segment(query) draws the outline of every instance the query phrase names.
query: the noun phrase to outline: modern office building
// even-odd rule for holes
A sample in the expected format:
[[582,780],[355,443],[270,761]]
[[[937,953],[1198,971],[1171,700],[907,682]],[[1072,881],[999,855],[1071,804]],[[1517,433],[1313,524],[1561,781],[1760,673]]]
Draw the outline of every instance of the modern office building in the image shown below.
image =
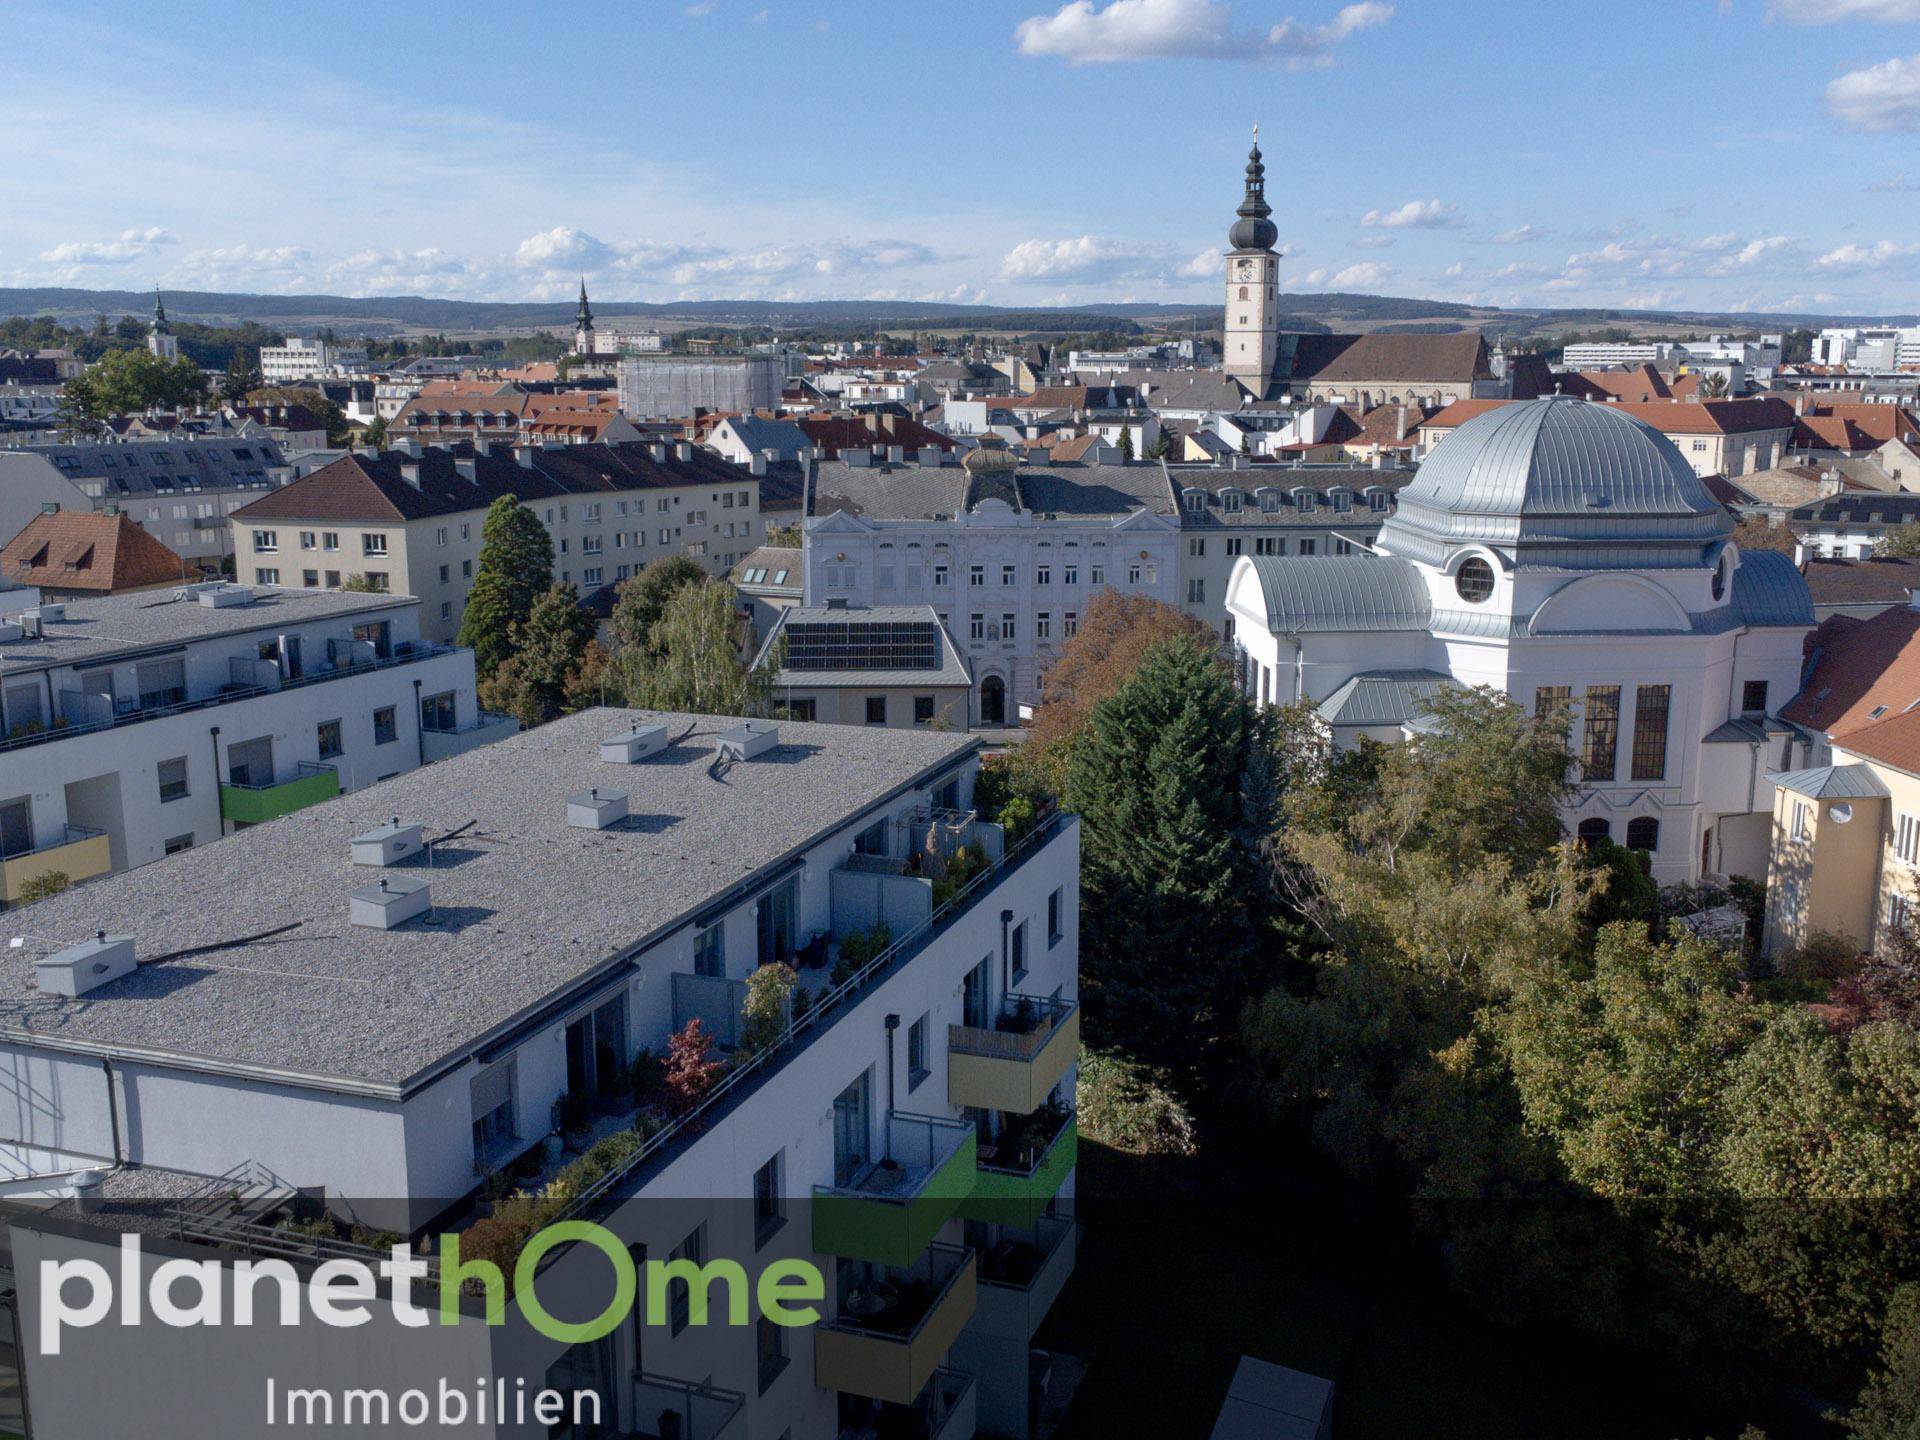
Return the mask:
[[787,365],[780,356],[662,354],[626,354],[617,365],[619,409],[632,420],[687,419],[701,410],[740,413],[774,410],[778,403]]
[[[148,1440],[259,1432],[264,1378],[302,1387],[551,1387],[594,1398],[595,1423],[478,1422],[458,1434],[829,1440],[838,1435],[1028,1435],[1031,1338],[1074,1262],[1078,822],[1054,812],[1012,835],[972,811],[980,741],[963,735],[594,709],[201,849],[39,903],[21,948],[0,951],[0,1059],[15,1196],[40,1179],[53,1209],[12,1222],[13,1259],[28,1317],[42,1260],[119,1257],[123,1235],[142,1232],[144,1261],[285,1259],[308,1325],[70,1330],[60,1355],[33,1347],[25,1360],[35,1440],[114,1434],[137,1403]],[[452,1230],[514,1267],[516,1193],[539,1197],[540,1217],[593,1220],[634,1260],[732,1261],[756,1281],[778,1259],[819,1267],[815,1320],[788,1328],[751,1312],[729,1325],[726,1281],[712,1277],[713,1314],[675,1280],[669,1307],[578,1339],[535,1325],[517,1302],[488,1326],[476,1292],[462,1292],[457,1323],[408,1327],[382,1302],[365,1327],[330,1331],[310,1323],[321,1263],[389,1259],[383,1229],[412,1246]],[[572,1320],[606,1310],[608,1257],[595,1243],[553,1251],[529,1281],[548,1313]],[[634,1086],[636,1061],[701,1020],[725,1068],[663,1109]],[[749,976],[772,964],[799,978],[787,1008],[745,1016]]]
[[0,695],[5,738],[0,740],[0,900],[17,903],[28,880],[56,871],[72,883],[137,866],[510,734],[518,723],[478,710],[471,652],[430,646],[419,640],[419,601],[403,596],[269,590],[214,584],[41,604],[0,618]]

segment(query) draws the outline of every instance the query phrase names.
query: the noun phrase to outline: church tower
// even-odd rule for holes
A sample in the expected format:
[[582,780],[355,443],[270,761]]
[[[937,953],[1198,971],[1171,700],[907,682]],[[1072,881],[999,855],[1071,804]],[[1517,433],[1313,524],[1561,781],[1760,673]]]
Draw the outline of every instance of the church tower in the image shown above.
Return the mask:
[[593,316],[589,306],[584,277],[581,277],[579,301],[576,322],[576,337],[575,352],[582,356],[591,356],[594,352],[594,331]]
[[159,359],[170,362],[178,358],[179,353],[177,340],[173,333],[162,302],[159,290],[156,285],[154,314],[147,341],[150,352]]
[[1245,195],[1229,233],[1224,321],[1224,372],[1242,382],[1256,398],[1264,396],[1271,386],[1278,341],[1277,269],[1279,257],[1273,248],[1279,236],[1264,195],[1264,167],[1255,129],[1253,145],[1245,172]]

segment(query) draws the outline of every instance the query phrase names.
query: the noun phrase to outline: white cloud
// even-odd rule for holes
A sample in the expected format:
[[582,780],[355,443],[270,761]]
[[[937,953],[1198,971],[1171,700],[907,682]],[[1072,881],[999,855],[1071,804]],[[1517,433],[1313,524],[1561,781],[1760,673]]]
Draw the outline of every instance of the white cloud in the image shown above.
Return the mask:
[[160,246],[178,243],[175,236],[159,227],[125,229],[115,240],[98,242],[64,242],[41,253],[40,259],[51,264],[74,266],[113,266],[156,255]]
[[1205,280],[1219,278],[1224,272],[1220,253],[1213,249],[1204,249],[1188,262],[1180,267],[1176,273],[1182,278]]
[[1773,0],[1768,12],[1770,18],[1779,18],[1801,25],[1822,25],[1854,20],[1885,23],[1920,22],[1920,0]]
[[1816,263],[1822,269],[1834,271],[1862,271],[1882,269],[1894,264],[1920,256],[1920,242],[1899,242],[1883,240],[1867,246],[1851,243],[1844,244],[1820,256]]
[[1317,268],[1307,273],[1304,278],[1306,285],[1337,290],[1357,290],[1380,285],[1396,272],[1392,266],[1367,260],[1341,269]]
[[529,237],[520,243],[515,254],[515,263],[523,268],[546,270],[600,270],[611,264],[617,257],[613,249],[595,237],[575,227],[562,225]]
[[712,15],[718,7],[714,0],[698,0],[698,3],[688,4],[683,11],[687,16],[698,18]]
[[1394,14],[1392,5],[1372,2],[1347,5],[1325,24],[1303,24],[1290,17],[1263,33],[1233,27],[1232,6],[1224,0],[1111,0],[1102,7],[1093,0],[1073,0],[1051,15],[1032,16],[1016,26],[1015,35],[1020,54],[1061,58],[1073,65],[1164,59],[1282,60],[1294,66],[1327,64],[1331,47],[1357,32],[1386,23]]
[[674,265],[669,276],[674,283],[684,285],[740,279],[761,283],[777,279],[836,277],[931,264],[939,258],[933,250],[916,242],[900,240],[857,242],[843,240],[812,244],[776,245],[749,252],[713,254]]
[[1508,245],[1530,243],[1547,237],[1551,232],[1529,223],[1507,230],[1490,237],[1493,243]]
[[1395,242],[1393,236],[1378,234],[1367,234],[1353,237],[1348,242],[1353,248],[1370,249],[1381,249],[1391,247]]
[[1896,58],[1839,76],[1828,85],[1825,94],[1828,110],[1845,125],[1867,132],[1920,131],[1920,54],[1909,58]]
[[1070,281],[1106,281],[1166,269],[1170,261],[1163,247],[1088,234],[1075,238],[1056,240],[1029,240],[1019,243],[1003,257],[999,272],[1002,279],[1019,283]]
[[1436,199],[1410,201],[1392,210],[1368,210],[1360,222],[1364,227],[1393,229],[1408,228],[1438,229],[1443,228],[1456,228],[1463,223],[1455,207]]

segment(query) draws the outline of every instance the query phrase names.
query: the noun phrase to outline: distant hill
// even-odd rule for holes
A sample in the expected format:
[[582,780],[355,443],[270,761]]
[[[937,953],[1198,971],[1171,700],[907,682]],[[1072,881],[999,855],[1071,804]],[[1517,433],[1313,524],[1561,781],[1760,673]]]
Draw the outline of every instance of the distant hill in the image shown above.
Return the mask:
[[[1218,303],[1158,304],[1122,302],[1038,309],[920,302],[844,300],[801,302],[715,300],[662,303],[595,301],[595,315],[607,319],[642,319],[690,324],[780,327],[829,326],[968,328],[1063,332],[1097,329],[1102,321],[1167,322],[1194,317],[1205,323],[1218,319]],[[1688,325],[1736,330],[1808,328],[1881,322],[1920,324],[1920,316],[1709,312],[1596,309],[1504,309],[1414,298],[1341,293],[1282,294],[1282,309],[1308,327],[1425,331],[1476,329],[1518,336],[1546,329],[1641,324]],[[324,295],[266,295],[168,290],[162,295],[171,317],[226,326],[251,321],[295,332],[324,328],[378,334],[404,329],[456,332],[533,328],[571,329],[573,301],[498,303],[405,296],[358,298]],[[46,315],[69,324],[89,324],[96,315],[146,315],[154,302],[150,292],[48,288],[0,288],[0,317]]]

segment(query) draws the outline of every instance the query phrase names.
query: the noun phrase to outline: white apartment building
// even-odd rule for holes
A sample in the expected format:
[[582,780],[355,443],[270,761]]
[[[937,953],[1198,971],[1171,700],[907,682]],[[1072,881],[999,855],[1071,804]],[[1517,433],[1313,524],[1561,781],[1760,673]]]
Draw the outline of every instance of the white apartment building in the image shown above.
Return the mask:
[[1676,347],[1670,342],[1580,342],[1564,346],[1562,367],[1569,370],[1633,368],[1643,365],[1659,366],[1668,363]]
[[419,602],[408,597],[265,590],[214,583],[38,605],[0,621],[0,901],[16,903],[27,880],[57,870],[74,882],[144,864],[513,732],[518,723],[478,710],[471,652],[432,647],[419,639]]
[[[0,1057],[12,1188],[56,1203],[11,1225],[23,1323],[38,1313],[40,1261],[98,1258],[118,1267],[123,1234],[144,1233],[148,1274],[163,1253],[225,1267],[245,1254],[288,1261],[304,1324],[69,1329],[61,1354],[23,1347],[35,1440],[117,1434],[136,1407],[149,1440],[262,1433],[263,1379],[298,1387],[549,1387],[594,1398],[593,1423],[508,1417],[445,1434],[824,1440],[850,1435],[1027,1436],[1032,1336],[1073,1265],[1079,822],[1056,812],[1012,837],[971,810],[980,741],[949,734],[595,709],[251,832],[37,904],[21,949],[0,951]],[[734,1263],[751,1284],[778,1260],[814,1267],[821,1283],[811,1323],[724,1322],[728,1282],[709,1273],[713,1317],[676,1280],[657,1316],[608,1307],[608,1256],[593,1244],[561,1249],[535,1277],[541,1306],[571,1321],[606,1311],[584,1337],[549,1338],[516,1300],[492,1326],[469,1292],[454,1324],[404,1325],[383,1300],[360,1329],[316,1325],[318,1262],[388,1259],[382,1228],[423,1254],[447,1231],[480,1243],[510,1192],[552,1195],[548,1215],[593,1222],[631,1259]],[[631,1088],[632,1062],[697,1017],[720,1039],[729,1069],[671,1115]],[[766,964],[796,964],[797,1000],[757,1041],[740,1025],[747,977]],[[948,870],[961,845],[984,859],[964,885]]]
[[356,452],[307,475],[231,517],[238,578],[248,583],[331,590],[358,574],[380,589],[420,597],[424,638],[439,643],[456,637],[481,550],[486,509],[500,496],[513,495],[545,524],[554,545],[553,578],[586,594],[628,578],[656,560],[683,554],[722,575],[764,539],[759,477],[691,444],[580,444],[429,447],[405,442],[377,454]]
[[50,502],[69,510],[103,510],[113,505],[185,559],[211,563],[230,553],[228,515],[279,484],[287,461],[277,441],[263,435],[248,435],[214,439],[61,443],[0,450],[0,528],[9,539]]
[[1879,326],[1875,327],[1832,327],[1822,330],[1813,343],[1812,359],[1815,364],[1868,374],[1883,374],[1920,366],[1920,327]]
[[805,524],[805,603],[812,607],[837,602],[858,606],[931,605],[968,659],[974,683],[974,724],[990,727],[1016,723],[1020,706],[1038,702],[1044,672],[1093,597],[1110,588],[1179,604],[1180,523],[1166,469],[1156,461],[1123,465],[1022,465],[1006,450],[971,450],[959,465],[883,458],[887,452],[849,450],[838,461],[816,463],[809,492],[811,512]]
[[633,420],[689,418],[699,409],[745,413],[774,410],[779,400],[786,367],[784,359],[776,356],[736,355],[653,354],[625,356],[618,364],[618,398],[620,411]]
[[351,369],[364,369],[368,359],[365,347],[344,347],[324,340],[290,337],[284,345],[261,347],[261,375],[267,385],[279,385],[327,376]]

